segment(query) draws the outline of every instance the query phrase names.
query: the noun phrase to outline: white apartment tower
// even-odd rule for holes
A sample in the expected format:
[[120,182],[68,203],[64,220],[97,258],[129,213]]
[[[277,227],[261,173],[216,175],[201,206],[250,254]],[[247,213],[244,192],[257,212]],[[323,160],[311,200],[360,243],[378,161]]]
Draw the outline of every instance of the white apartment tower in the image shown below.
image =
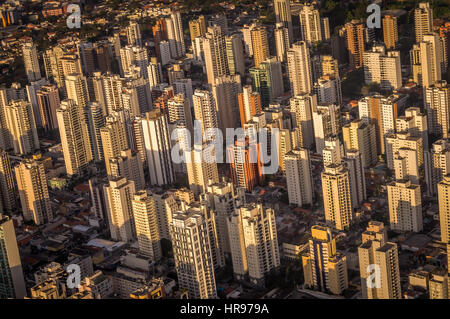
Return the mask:
[[311,168],[309,150],[305,149],[294,149],[285,154],[284,160],[286,171],[288,193],[289,199],[289,203],[298,205],[300,207],[306,204],[312,205],[313,201],[314,189]]
[[187,290],[189,298],[198,299],[217,299],[215,276],[209,230],[207,222],[200,212],[190,210],[186,212],[177,212],[173,214],[173,218],[170,224],[170,230],[175,263],[180,289]]
[[310,55],[308,46],[305,41],[300,41],[293,44],[291,48],[287,52],[287,60],[288,64],[289,76],[291,88],[291,93],[295,96],[301,94],[306,94],[312,92],[312,81],[313,81]]
[[109,185],[104,187],[108,220],[110,229],[111,237],[114,241],[130,242],[136,239],[136,232],[135,223],[133,215],[132,203],[133,195],[136,193],[134,183],[133,181],[129,181],[125,178],[120,177],[110,180]]
[[228,228],[234,275],[239,280],[244,280],[248,274],[250,282],[254,285],[259,286],[264,285],[265,275],[272,271],[276,270],[280,265],[280,260],[275,219],[275,213],[273,209],[265,208],[260,204],[252,204],[241,206],[232,216],[228,218]]

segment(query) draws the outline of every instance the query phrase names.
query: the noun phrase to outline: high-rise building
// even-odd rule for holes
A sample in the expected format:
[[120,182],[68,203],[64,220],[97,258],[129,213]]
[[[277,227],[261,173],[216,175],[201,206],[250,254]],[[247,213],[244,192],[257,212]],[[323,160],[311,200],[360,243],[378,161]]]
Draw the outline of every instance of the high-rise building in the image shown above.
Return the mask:
[[[394,170],[394,160],[398,154],[407,158],[415,164],[407,164],[410,165],[417,165],[418,170],[422,171],[424,162],[423,150],[422,141],[421,137],[413,137],[408,133],[398,133],[396,134],[388,134],[386,137],[386,159],[387,165],[390,169]],[[407,156],[407,151],[410,153]]]
[[267,60],[270,56],[268,41],[268,37],[266,27],[258,25],[251,29],[251,37],[253,50],[254,68],[258,68],[263,61]]
[[81,74],[68,74],[65,78],[65,84],[67,99],[73,100],[80,110],[81,113],[87,105],[89,101],[89,97],[88,88],[86,77]]
[[174,213],[178,210],[178,205],[175,197],[172,192],[155,191],[152,194],[155,202],[155,206],[158,220],[158,226],[161,239],[171,240],[169,228],[172,221],[172,217]]
[[319,11],[314,4],[304,4],[299,12],[299,17],[301,34],[303,41],[304,41],[311,45],[316,43],[321,42],[330,38],[330,32],[329,27],[328,18],[321,19]]
[[444,59],[442,41],[437,33],[431,33],[429,34],[424,34],[422,42],[421,41],[419,45],[420,49],[420,74],[421,82],[420,84],[424,87],[429,87],[438,82],[442,79],[442,73],[445,73],[444,66]]
[[22,47],[22,51],[25,69],[26,74],[29,82],[37,81],[41,79],[41,73],[38,59],[37,48],[35,44],[31,42],[25,42]]
[[274,210],[270,208],[266,208],[261,204],[252,203],[239,208],[227,221],[231,252],[234,274],[237,280],[243,280],[247,274],[252,285],[264,286],[265,280],[265,276],[272,271],[276,271],[280,265],[280,259]]
[[312,92],[312,83],[313,79],[309,49],[307,43],[304,41],[301,41],[294,43],[287,53],[287,58],[289,73],[289,78],[291,87],[291,91],[293,95],[306,94]]
[[312,114],[314,131],[314,135],[316,147],[316,153],[321,154],[325,146],[325,141],[326,139],[335,135],[338,135],[341,130],[341,124],[340,109],[338,105],[332,104],[324,104],[322,105],[317,105],[313,110]]
[[135,193],[132,201],[133,215],[140,254],[148,258],[152,261],[156,262],[160,260],[162,256],[158,223],[154,199],[151,194],[147,190],[142,190]]
[[282,23],[284,27],[288,29],[289,37],[289,43],[293,43],[293,31],[292,20],[291,9],[290,0],[274,0],[274,5],[273,3],[275,13],[276,23]]
[[309,241],[309,252],[302,255],[302,262],[304,271],[305,285],[324,292],[329,292],[336,295],[340,295],[348,286],[347,260],[345,255],[336,251],[336,241],[332,234],[331,229],[323,226],[316,225],[311,228],[311,233],[312,237]]
[[397,231],[408,232],[408,231],[419,232],[423,230],[421,192],[419,184],[413,184],[408,180],[398,180],[387,184],[388,201],[389,207],[390,228]]
[[429,87],[424,90],[424,107],[427,113],[428,125],[428,131],[430,134],[434,134],[446,139],[450,137],[450,87],[445,80],[444,81],[440,81]]
[[289,201],[290,204],[295,204],[299,206],[308,205],[313,205],[314,187],[312,176],[309,150],[297,148],[292,150],[285,155],[284,159],[284,163],[286,171],[287,185]]
[[236,194],[235,188],[233,183],[223,181],[218,183],[210,183],[207,187],[206,198],[210,207],[216,214],[216,223],[218,242],[224,253],[231,254],[229,231],[228,232],[227,222],[228,218],[232,216],[235,212],[236,207],[239,205],[239,199],[241,194]]
[[[387,242],[387,232],[382,222],[370,221],[368,227],[362,234],[362,244],[358,247],[358,251],[361,279],[362,295],[364,299],[402,299],[397,243]],[[373,272],[380,277],[373,280],[371,276]]]
[[141,32],[140,29],[140,25],[135,21],[130,21],[130,22],[126,29],[126,33],[127,37],[128,45],[135,46],[141,46],[143,45]]
[[33,110],[31,105],[29,102],[22,100],[15,100],[5,107],[5,111],[7,124],[14,148],[14,153],[22,155],[29,154],[40,148],[36,125]]
[[240,123],[243,128],[245,124],[253,118],[253,116],[262,112],[261,102],[261,98],[259,93],[253,91],[252,87],[250,85],[246,85],[242,87],[242,92],[237,95],[238,100],[240,117]]
[[287,60],[286,54],[290,47],[290,43],[289,34],[288,28],[284,27],[282,23],[277,23],[274,32],[274,36],[275,40],[277,57],[278,61],[282,62],[286,62]]
[[173,183],[175,180],[171,156],[171,144],[168,125],[167,116],[158,109],[155,109],[146,113],[144,119],[142,119],[142,124],[145,148],[147,153],[147,160],[150,178],[150,185],[165,185]]
[[13,174],[9,157],[8,153],[4,150],[0,148],[0,208],[2,212],[11,213],[15,208],[15,184]]
[[385,139],[387,134],[395,133],[395,126],[399,111],[403,106],[405,104],[406,100],[404,95],[392,95],[387,98],[381,95],[371,95],[373,96],[363,98],[358,101],[359,117],[367,124],[371,123],[375,125],[377,149],[377,154],[385,154],[386,143]]
[[12,219],[5,215],[0,214],[0,259],[2,266],[0,269],[0,299],[23,299],[27,294],[20,256],[16,236]]
[[105,117],[101,105],[96,102],[90,102],[85,109],[85,114],[87,123],[87,127],[91,149],[92,156],[93,160],[98,162],[104,159],[102,143],[100,129],[105,126]]
[[424,35],[433,31],[433,13],[429,3],[427,2],[419,2],[419,7],[414,10],[414,25],[415,29],[416,43],[420,43],[423,39]]
[[254,90],[260,94],[261,98],[261,103],[263,107],[267,106],[277,98],[284,93],[284,89],[281,64],[276,57],[271,57],[265,61],[260,64],[259,68],[250,68],[249,72],[252,79],[252,86]]
[[214,144],[208,144],[204,143],[201,145],[194,145],[193,149],[187,153],[187,164],[186,162],[189,185],[194,194],[199,195],[205,192],[209,183],[218,183],[219,181],[217,162],[214,156],[215,153],[214,148]]
[[217,111],[219,128],[225,133],[227,128],[234,128],[238,126],[237,110],[239,109],[238,102],[238,96],[242,90],[240,77],[238,74],[233,76],[226,76],[220,77],[215,79],[215,82],[212,87],[212,92],[215,100],[215,104],[217,107]]
[[194,93],[193,98],[195,119],[201,122],[202,128],[202,135],[206,138],[205,134],[206,130],[210,129],[214,129],[218,128],[218,120],[217,109],[215,101],[214,96],[211,91],[205,90],[200,90],[196,89]]
[[234,33],[225,37],[225,42],[227,61],[229,71],[230,75],[234,75],[238,74],[242,77],[245,76],[245,69],[244,52],[242,36],[240,33]]
[[134,181],[136,191],[145,189],[145,183],[143,167],[141,159],[139,152],[128,149],[120,152],[120,155],[109,159],[109,163],[111,171],[111,178],[125,177],[129,181]]
[[375,129],[374,124],[368,124],[362,121],[357,119],[342,127],[343,137],[345,149],[347,151],[354,149],[358,150],[361,154],[363,165],[366,169],[367,168],[377,163],[377,158]]
[[138,74],[145,79],[148,79],[148,64],[149,66],[147,49],[145,47],[133,46],[127,46],[120,49],[121,64],[120,62],[121,68],[121,76],[128,77],[135,69]]
[[400,60],[400,51],[387,51],[383,45],[376,45],[371,48],[373,49],[364,52],[363,55],[365,84],[378,83],[380,85],[381,90],[389,91],[397,89],[402,87],[401,61]]
[[313,92],[317,95],[318,104],[331,104],[342,105],[342,97],[341,82],[339,77],[330,76],[326,75],[318,79],[313,88]]
[[136,233],[135,222],[133,214],[132,203],[133,196],[136,192],[133,181],[127,181],[127,179],[123,177],[118,177],[109,181],[109,186],[105,185],[104,189],[106,201],[106,207],[111,237],[113,240],[125,242],[130,242],[136,239]]
[[349,63],[351,69],[357,69],[363,66],[363,54],[365,50],[365,23],[361,21],[357,20],[353,20],[345,25],[345,29],[346,35],[347,47],[349,55]]
[[300,146],[303,148],[311,148],[314,143],[314,129],[313,124],[312,113],[317,107],[317,98],[315,94],[304,94],[295,96],[290,99],[290,110],[294,126],[294,127],[298,128]]
[[326,138],[324,144],[325,145],[322,152],[323,162],[323,166],[327,166],[331,164],[340,164],[345,155],[343,146],[340,141],[338,136],[333,136]]
[[445,139],[441,139],[432,144],[431,152],[424,152],[425,166],[425,174],[427,186],[428,194],[433,195],[437,194],[437,187],[438,183],[442,181],[446,175],[450,174],[450,141]]
[[216,77],[224,76],[229,74],[228,61],[227,56],[225,36],[222,30],[219,26],[215,26],[211,27],[208,27],[207,32],[205,36],[201,38],[201,42],[203,53],[207,77],[209,84],[213,84]]
[[167,34],[167,39],[169,43],[170,47],[171,57],[174,58],[179,58],[185,55],[186,52],[184,40],[183,25],[182,27],[181,13],[178,11],[172,11],[169,17],[166,18]]
[[27,221],[34,221],[35,224],[40,225],[44,224],[53,219],[53,211],[51,207],[47,183],[47,179],[44,167],[44,163],[38,159],[32,159],[22,161],[19,165],[15,167],[15,173],[21,204],[24,219]]
[[124,123],[118,119],[112,117],[108,118],[105,126],[100,129],[101,142],[103,150],[103,154],[107,173],[110,177],[111,171],[109,163],[109,159],[113,157],[119,156],[121,151],[129,148],[129,146]]
[[205,16],[201,15],[197,19],[191,20],[189,22],[189,29],[190,33],[191,41],[194,42],[195,38],[203,36],[206,34],[206,23]]
[[42,127],[47,131],[56,130],[58,126],[56,115],[56,111],[60,105],[60,100],[59,96],[58,89],[55,85],[43,85],[37,92],[38,107],[39,107],[41,122]]
[[382,20],[382,24],[384,43],[386,49],[396,49],[398,45],[398,39],[399,41],[398,32],[398,28],[397,17],[393,15],[385,15]]
[[441,241],[444,243],[450,243],[450,201],[449,197],[450,191],[450,175],[446,174],[443,178],[444,179],[437,184],[438,197],[439,209],[439,219],[441,235]]
[[[363,166],[361,153],[357,149],[346,150],[346,155],[343,160],[349,172],[350,189],[351,191],[352,207],[356,209],[360,206],[363,201],[367,199],[365,177],[364,167]],[[324,151],[325,154],[325,148]]]
[[88,166],[92,159],[91,147],[84,116],[73,100],[63,100],[57,113],[58,124],[65,163],[67,175],[83,175],[86,171]]
[[405,116],[399,116],[396,121],[396,132],[402,133],[409,132],[411,136],[416,137],[421,137],[422,139],[424,151],[426,151],[429,149],[428,142],[428,115],[421,111],[419,107],[410,107],[405,110]]
[[343,230],[349,227],[353,218],[353,213],[349,174],[349,170],[341,164],[332,164],[325,167],[322,173],[322,185],[325,219],[328,223],[337,229]]
[[174,213],[170,225],[170,231],[175,262],[175,267],[177,272],[180,289],[186,289],[190,298],[199,299],[213,299],[217,298],[214,266],[212,258],[212,250],[208,224],[202,214],[196,211],[189,210],[186,212],[178,212]]

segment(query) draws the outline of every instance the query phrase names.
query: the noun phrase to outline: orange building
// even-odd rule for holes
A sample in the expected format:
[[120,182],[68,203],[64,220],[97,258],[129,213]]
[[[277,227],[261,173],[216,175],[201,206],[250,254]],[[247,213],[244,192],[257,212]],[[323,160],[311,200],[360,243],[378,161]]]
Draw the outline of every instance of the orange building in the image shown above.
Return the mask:
[[259,157],[259,144],[251,145],[248,137],[243,140],[237,139],[234,146],[227,146],[228,159],[230,163],[230,168],[231,174],[234,184],[245,189],[250,192],[262,181],[264,168]]
[[364,32],[365,24],[361,21],[357,20],[353,20],[345,25],[347,45],[347,47],[349,54],[349,59],[350,69],[357,69],[363,66],[363,55],[365,48],[365,37]]
[[244,124],[251,120],[253,116],[262,112],[261,103],[261,98],[259,92],[252,92],[251,86],[244,86],[243,92],[238,94],[238,100],[240,116],[241,123],[241,127],[244,127]]

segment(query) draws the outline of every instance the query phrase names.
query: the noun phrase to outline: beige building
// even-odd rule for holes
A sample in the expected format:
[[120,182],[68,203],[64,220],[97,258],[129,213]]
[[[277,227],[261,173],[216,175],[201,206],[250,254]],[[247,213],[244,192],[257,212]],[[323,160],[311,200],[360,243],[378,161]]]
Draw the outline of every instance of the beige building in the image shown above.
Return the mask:
[[288,29],[289,37],[289,43],[292,43],[293,35],[294,37],[293,31],[292,20],[291,7],[290,0],[275,0],[273,5],[275,13],[276,23],[282,23],[284,27]]
[[240,197],[242,194],[237,193],[233,184],[229,182],[222,181],[218,183],[210,183],[207,188],[207,191],[205,195],[208,202],[212,210],[214,210],[216,214],[216,224],[218,240],[219,245],[225,254],[231,254],[230,239],[227,225],[227,221],[234,213]]
[[215,156],[214,145],[205,143],[201,145],[195,145],[191,151],[187,152],[187,159],[186,163],[188,176],[189,187],[197,196],[205,192],[209,183],[218,183],[219,179],[217,163]]
[[438,135],[444,138],[450,138],[450,91],[449,86],[445,80],[438,82],[424,90],[424,107],[427,112],[428,128],[429,133]]
[[398,253],[397,244],[391,242],[387,242],[387,231],[383,223],[375,221],[370,221],[366,230],[362,235],[362,243],[358,248],[358,253],[360,269],[362,295],[364,299],[401,299],[401,288]]
[[422,138],[420,137],[414,137],[409,133],[398,133],[396,134],[390,134],[386,135],[386,159],[387,165],[390,169],[395,170],[395,162],[399,157],[405,159],[406,163],[401,165],[405,165],[409,167],[409,173],[405,172],[406,175],[417,175],[416,171],[419,171],[419,176],[423,170],[423,166],[424,162]]
[[170,192],[159,191],[155,191],[152,193],[155,203],[155,207],[158,220],[158,225],[160,237],[162,239],[171,240],[169,229],[169,225],[170,225],[172,221],[172,217],[175,212],[178,211],[178,205],[176,200],[175,195]]
[[416,44],[422,41],[425,34],[433,31],[433,13],[429,3],[427,2],[419,2],[419,7],[414,10],[414,24],[416,39]]
[[73,100],[63,100],[57,112],[58,126],[60,134],[67,175],[83,175],[86,171],[90,162],[92,161],[92,156],[90,142],[86,128],[85,119],[81,110],[74,102]]
[[316,147],[316,153],[321,154],[325,146],[325,140],[333,136],[338,135],[341,131],[341,120],[340,107],[335,104],[324,104],[320,105],[317,105],[312,114],[314,131],[314,135]]
[[375,128],[374,124],[370,123],[365,123],[364,121],[356,119],[348,124],[343,126],[342,130],[343,134],[344,145],[346,152],[353,149],[357,149],[361,154],[364,168],[367,168],[377,163],[377,156],[376,139]]
[[228,69],[226,53],[225,36],[220,26],[215,25],[207,28],[207,32],[205,36],[200,38],[200,42],[202,47],[207,77],[209,84],[213,84],[216,77],[227,75],[229,71]]
[[410,107],[405,110],[405,115],[397,117],[395,128],[396,126],[396,132],[400,133],[409,132],[411,136],[416,137],[421,137],[422,139],[424,152],[429,149],[428,142],[428,115],[421,111],[419,107]]
[[26,288],[18,246],[16,236],[12,219],[9,217],[0,213],[0,248],[2,252],[0,258],[2,265],[0,269],[0,275],[2,279],[0,286],[0,298],[5,299],[23,299],[26,295]]
[[143,166],[139,152],[133,151],[129,149],[120,152],[120,156],[109,158],[109,164],[111,171],[111,178],[125,177],[129,181],[133,181],[135,184],[135,190],[141,190],[145,189],[145,177],[143,169]]
[[268,43],[268,38],[267,31],[265,27],[261,25],[258,25],[251,29],[251,38],[253,51],[254,67],[258,68],[261,63],[266,60],[270,57],[270,53]]
[[47,180],[43,162],[39,160],[30,160],[23,160],[19,165],[15,167],[15,174],[22,208],[23,216],[26,221],[34,221],[35,224],[39,225],[44,224],[53,219],[53,211],[51,207]]
[[176,269],[178,277],[179,287],[188,291],[189,298],[200,299],[216,299],[217,297],[214,266],[208,224],[200,212],[192,211],[186,212],[176,212],[173,216],[170,226],[170,230]]
[[100,133],[103,150],[103,154],[107,172],[108,176],[111,176],[111,172],[110,163],[109,159],[115,157],[120,156],[120,152],[129,148],[127,137],[125,129],[125,125],[119,119],[112,118],[107,118],[107,122],[105,126],[100,129]]
[[322,188],[324,205],[325,221],[338,230],[343,230],[349,227],[353,218],[353,210],[352,206],[349,173],[348,169],[341,164],[332,164],[325,167],[322,173]]
[[433,33],[429,34],[423,34],[423,41],[419,43],[420,50],[421,76],[421,85],[424,87],[429,87],[435,84],[442,79],[442,74],[446,70],[443,70],[444,59],[443,52],[444,52],[441,40],[437,33]]
[[253,285],[264,286],[264,277],[272,271],[276,271],[280,265],[280,259],[275,217],[275,213],[273,209],[263,207],[262,204],[254,204],[244,205],[228,218],[228,229],[233,267],[235,277],[239,280],[245,280],[247,275],[250,281]]
[[298,205],[300,207],[306,204],[313,205],[314,188],[313,183],[309,150],[302,148],[296,148],[287,153],[284,158],[286,169],[287,187],[288,189],[289,203]]
[[8,128],[14,147],[14,153],[21,155],[31,154],[36,150],[40,148],[36,125],[33,109],[31,103],[23,100],[15,100],[5,107],[6,120]]
[[407,180],[398,180],[387,184],[390,226],[392,230],[404,232],[412,231],[413,232],[419,232],[423,230],[422,211],[422,203],[420,185],[414,184]]
[[206,34],[206,21],[205,16],[201,15],[197,19],[191,20],[189,22],[189,28],[191,41],[194,42],[194,39],[198,37],[203,36]]
[[136,192],[132,201],[133,216],[136,229],[136,234],[139,247],[139,253],[152,261],[157,262],[162,258],[162,254],[160,242],[160,238],[158,226],[158,222],[154,200],[151,193],[144,190]]
[[442,181],[438,183],[437,187],[438,193],[439,211],[439,215],[441,234],[441,241],[444,243],[450,243],[450,202],[449,198],[450,190],[450,175],[445,175]]
[[22,45],[22,52],[26,74],[29,82],[37,81],[41,79],[41,75],[36,45],[32,42],[27,42]]
[[295,96],[290,99],[290,110],[293,120],[295,127],[298,128],[299,136],[300,146],[304,148],[309,148],[313,145],[314,141],[314,128],[313,123],[312,112],[316,109],[317,105],[317,98],[315,94],[304,94]]
[[291,48],[287,52],[287,60],[289,73],[289,77],[291,88],[291,92],[293,96],[311,93],[313,86],[313,79],[311,59],[310,57],[309,48],[305,41],[300,41],[293,44]]
[[105,185],[104,188],[107,212],[110,231],[112,239],[117,241],[130,242],[136,239],[136,232],[135,223],[133,215],[132,202],[133,195],[136,193],[134,181],[127,181],[127,179],[118,177],[110,180],[109,185]]
[[378,83],[380,85],[381,90],[389,91],[397,89],[402,87],[401,61],[400,60],[400,51],[387,51],[383,45],[376,45],[371,48],[373,49],[364,52],[363,55],[365,84]]
[[312,238],[309,241],[309,252],[302,256],[302,261],[306,286],[325,292],[328,292],[339,296],[344,290],[348,288],[347,259],[345,255],[336,251],[336,241],[332,234],[331,229],[327,227],[316,225],[311,228],[311,234]]

